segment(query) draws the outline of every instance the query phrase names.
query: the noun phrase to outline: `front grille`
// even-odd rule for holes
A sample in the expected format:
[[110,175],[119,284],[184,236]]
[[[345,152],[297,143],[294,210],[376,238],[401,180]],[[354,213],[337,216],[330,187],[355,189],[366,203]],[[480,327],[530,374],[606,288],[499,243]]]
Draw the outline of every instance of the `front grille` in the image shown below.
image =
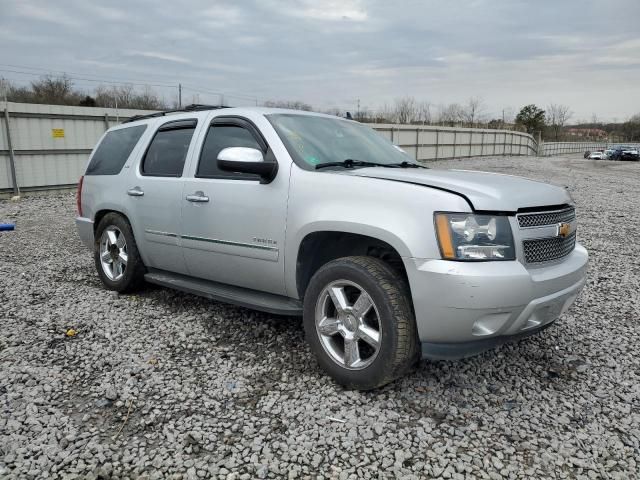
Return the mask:
[[540,239],[524,240],[523,245],[525,260],[528,263],[536,263],[554,260],[564,257],[570,254],[575,247],[576,239],[576,231],[564,238],[560,237],[544,238]]
[[517,217],[520,228],[526,228],[543,226],[556,224],[559,223],[570,223],[575,220],[575,210],[572,206],[565,209],[557,211],[526,214],[519,214]]

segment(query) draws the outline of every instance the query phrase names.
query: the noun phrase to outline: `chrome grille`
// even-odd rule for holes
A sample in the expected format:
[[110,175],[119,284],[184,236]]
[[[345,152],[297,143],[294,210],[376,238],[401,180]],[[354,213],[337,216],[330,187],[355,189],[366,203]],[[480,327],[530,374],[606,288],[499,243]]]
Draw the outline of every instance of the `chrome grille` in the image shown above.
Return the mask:
[[536,263],[554,260],[561,258],[570,254],[575,247],[576,239],[576,233],[575,231],[566,237],[556,237],[527,240],[523,240],[523,248],[526,263]]
[[557,211],[525,214],[521,214],[517,215],[517,218],[520,228],[526,228],[557,224],[558,223],[570,223],[575,220],[575,210],[572,206],[565,209]]

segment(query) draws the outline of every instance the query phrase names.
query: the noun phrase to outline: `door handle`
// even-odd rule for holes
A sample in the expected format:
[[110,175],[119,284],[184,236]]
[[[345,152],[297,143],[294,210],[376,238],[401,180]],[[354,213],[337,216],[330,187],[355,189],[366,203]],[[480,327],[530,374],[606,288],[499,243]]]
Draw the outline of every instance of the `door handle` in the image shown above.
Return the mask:
[[204,203],[209,202],[209,197],[205,195],[202,191],[198,191],[193,194],[189,195],[186,196],[186,200],[190,202],[199,203]]
[[141,188],[136,186],[134,188],[127,190],[127,194],[130,196],[137,196],[139,197],[144,195],[144,193],[141,189]]

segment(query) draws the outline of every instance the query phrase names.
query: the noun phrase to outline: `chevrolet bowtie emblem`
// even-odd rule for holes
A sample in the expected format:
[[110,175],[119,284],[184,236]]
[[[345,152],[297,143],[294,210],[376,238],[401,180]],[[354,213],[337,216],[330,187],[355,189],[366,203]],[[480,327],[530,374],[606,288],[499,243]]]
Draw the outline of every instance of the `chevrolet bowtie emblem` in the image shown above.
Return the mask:
[[557,226],[557,236],[564,238],[566,238],[571,232],[571,225],[568,223],[559,223]]

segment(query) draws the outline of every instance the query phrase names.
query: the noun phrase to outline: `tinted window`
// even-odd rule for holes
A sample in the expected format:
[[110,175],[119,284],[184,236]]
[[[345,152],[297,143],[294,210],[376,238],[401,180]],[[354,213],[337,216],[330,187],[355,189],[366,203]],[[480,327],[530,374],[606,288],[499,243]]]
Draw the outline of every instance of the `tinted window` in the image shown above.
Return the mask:
[[148,148],[142,163],[142,174],[152,176],[171,176],[178,177],[182,175],[184,165],[187,153],[195,128],[193,121],[189,127],[184,127],[172,128],[169,126],[162,126],[156,134]]
[[209,129],[203,147],[197,171],[196,176],[203,177],[245,179],[253,179],[260,180],[259,176],[255,174],[246,174],[223,171],[218,168],[217,161],[218,154],[225,148],[232,147],[244,147],[257,149],[263,151],[261,146],[250,131],[242,127],[233,125],[212,125]]
[[146,125],[139,125],[108,132],[105,136],[96,150],[87,168],[86,175],[117,175],[121,170],[132,151],[143,133],[146,129]]

